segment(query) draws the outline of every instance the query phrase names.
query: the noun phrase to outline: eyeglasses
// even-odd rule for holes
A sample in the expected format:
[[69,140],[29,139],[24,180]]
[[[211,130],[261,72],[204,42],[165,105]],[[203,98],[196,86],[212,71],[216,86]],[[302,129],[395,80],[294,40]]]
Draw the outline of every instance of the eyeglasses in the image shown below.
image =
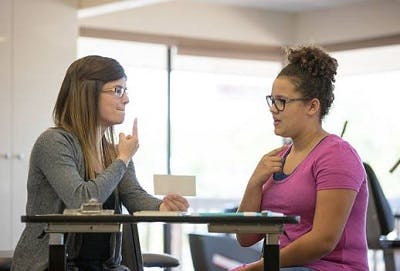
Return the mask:
[[119,97],[120,98],[124,96],[124,94],[127,94],[127,89],[126,87],[116,86],[116,87],[105,89],[104,88],[103,92],[113,92],[115,96]]
[[286,104],[291,102],[300,101],[306,101],[311,99],[309,98],[296,98],[292,99],[283,97],[274,97],[270,95],[268,95],[267,97],[266,95],[266,100],[269,107],[272,108],[273,105],[277,111],[284,111]]

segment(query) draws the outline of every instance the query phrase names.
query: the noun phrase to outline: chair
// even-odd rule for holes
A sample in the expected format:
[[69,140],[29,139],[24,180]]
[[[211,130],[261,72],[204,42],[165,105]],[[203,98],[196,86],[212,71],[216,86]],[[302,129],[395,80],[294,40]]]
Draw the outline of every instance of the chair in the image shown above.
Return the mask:
[[400,240],[392,239],[388,238],[387,235],[394,230],[395,221],[395,217],[388,201],[384,194],[377,177],[371,166],[364,162],[363,164],[367,174],[369,194],[369,198],[367,212],[367,226],[366,230],[367,234],[367,240],[369,249],[376,250],[382,250],[384,258],[385,266],[385,271],[396,271],[396,265],[400,270],[400,262],[396,264],[396,249],[400,248]]
[[127,223],[123,224],[122,243],[122,264],[126,266],[132,270],[130,271],[143,271],[143,267],[151,267],[168,268],[175,267],[179,266],[179,261],[175,258],[167,254],[141,253],[141,249],[140,244],[137,226],[136,224]]
[[12,259],[12,257],[13,251],[0,251],[0,271],[9,271],[11,267]]
[[228,270],[243,263],[248,263],[261,259],[261,246],[242,247],[238,244],[237,240],[228,235],[213,235],[207,234],[205,235],[192,233],[188,235],[189,237],[190,251],[191,251],[193,266],[195,271],[223,271]]

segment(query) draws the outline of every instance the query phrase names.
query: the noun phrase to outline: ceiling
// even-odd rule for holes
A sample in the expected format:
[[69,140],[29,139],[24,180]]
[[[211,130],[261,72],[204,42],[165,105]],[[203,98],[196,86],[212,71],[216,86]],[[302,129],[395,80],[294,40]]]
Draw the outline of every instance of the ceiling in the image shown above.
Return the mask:
[[[181,0],[179,1],[205,2],[215,4],[233,5],[251,8],[256,8],[274,11],[293,12],[303,12],[312,10],[332,8],[345,5],[369,3],[374,2],[387,2],[400,1],[400,0]],[[94,16],[100,14],[123,10],[157,4],[164,2],[177,1],[175,0],[79,0],[80,12],[80,17]]]
[[290,12],[299,12],[318,9],[329,8],[338,6],[343,5],[347,5],[357,3],[378,1],[380,0],[316,0],[254,0],[194,0],[199,1],[213,3],[217,3],[235,5],[247,7],[261,8],[269,10],[281,11]]

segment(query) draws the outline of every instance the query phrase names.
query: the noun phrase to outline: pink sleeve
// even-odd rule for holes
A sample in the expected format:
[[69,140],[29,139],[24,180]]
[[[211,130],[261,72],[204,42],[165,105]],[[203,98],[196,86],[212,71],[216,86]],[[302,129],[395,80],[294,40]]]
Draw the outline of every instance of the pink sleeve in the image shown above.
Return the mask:
[[358,192],[366,177],[365,170],[358,155],[352,147],[346,141],[336,141],[328,144],[321,149],[322,153],[319,157],[314,165],[313,171],[317,182],[317,190],[334,189],[351,189]]

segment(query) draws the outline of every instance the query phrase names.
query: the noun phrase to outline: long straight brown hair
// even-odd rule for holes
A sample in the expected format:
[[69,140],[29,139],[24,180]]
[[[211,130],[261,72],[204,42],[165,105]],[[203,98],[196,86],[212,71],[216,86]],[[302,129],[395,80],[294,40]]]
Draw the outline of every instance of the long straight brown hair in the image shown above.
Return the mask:
[[[112,126],[107,129],[103,135],[100,134],[99,105],[99,98],[103,85],[108,82],[118,80],[126,77],[123,67],[115,60],[111,58],[94,55],[90,55],[79,59],[72,63],[66,72],[53,112],[53,117],[56,127],[63,129],[74,134],[80,142],[84,158],[86,180],[94,179],[96,175],[95,169],[97,164],[101,165],[105,168],[111,164],[113,160],[117,155],[117,151],[114,140],[114,130]],[[101,144],[98,144],[99,140],[98,136],[101,136]]]

